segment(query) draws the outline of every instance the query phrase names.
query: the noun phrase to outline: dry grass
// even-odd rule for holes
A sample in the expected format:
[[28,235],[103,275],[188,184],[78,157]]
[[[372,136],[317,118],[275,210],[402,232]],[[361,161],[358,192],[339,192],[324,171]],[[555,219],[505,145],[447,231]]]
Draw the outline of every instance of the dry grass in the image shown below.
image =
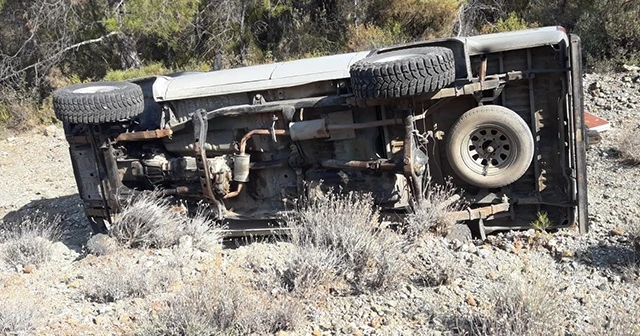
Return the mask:
[[39,265],[49,260],[52,253],[52,243],[60,238],[61,232],[61,221],[60,217],[49,217],[38,214],[33,215],[35,216],[23,218],[19,223],[5,223],[0,229],[0,254],[3,261],[7,264],[17,268],[30,264]]
[[127,298],[142,298],[164,287],[166,287],[169,281],[169,274],[164,270],[162,271],[145,267],[131,263],[117,263],[92,271],[87,278],[84,294],[90,301],[102,303],[113,302]]
[[600,318],[595,321],[596,330],[593,330],[593,334],[619,336],[635,336],[640,335],[640,317],[638,313],[637,307],[619,307],[609,311],[607,318]]
[[152,193],[146,193],[130,199],[111,228],[109,234],[126,247],[146,247],[162,248],[177,245],[183,236],[190,236],[193,240],[193,246],[204,251],[210,251],[219,247],[222,239],[222,230],[216,223],[208,218],[204,210],[199,210],[195,217],[190,218],[175,210],[172,204],[166,199]]
[[[379,212],[374,206],[373,198],[369,195],[350,193],[342,195],[330,192],[321,199],[312,202],[287,219],[287,223],[291,229],[291,241],[298,251],[288,256],[290,268],[285,281],[297,288],[312,288],[315,284],[314,274],[323,274],[329,269],[327,277],[331,277],[332,269],[352,285],[358,292],[367,289],[382,289],[394,283],[403,268],[399,261],[402,250],[402,240],[393,232],[379,225]],[[322,261],[318,258],[304,259],[308,256],[306,251],[315,251],[328,259]]]
[[0,298],[0,335],[35,335],[39,322],[42,317],[37,305],[29,300],[25,300],[24,297],[13,296]]
[[336,280],[339,274],[344,272],[343,268],[344,264],[341,257],[333,250],[314,246],[308,247],[295,246],[289,255],[286,260],[286,268],[280,274],[280,280],[285,289],[291,292],[295,292],[303,295],[312,291],[319,286],[329,284]]
[[412,278],[414,283],[424,286],[431,287],[451,284],[458,275],[464,264],[455,253],[447,247],[447,242],[442,239],[430,239],[422,242],[409,250],[407,259],[413,271]]
[[427,196],[421,204],[415,204],[411,213],[406,216],[404,225],[406,237],[410,240],[415,241],[431,234],[446,236],[451,232],[452,227],[456,224],[455,220],[448,216],[448,212],[458,211],[463,208],[464,202],[460,200],[459,196],[453,183],[449,180],[443,185],[435,185],[429,188],[427,192]]
[[492,307],[488,313],[478,313],[456,319],[454,329],[457,333],[465,335],[535,336],[542,335],[563,335],[567,322],[560,306],[562,298],[557,295],[549,295],[556,291],[544,282],[527,283],[511,280],[506,283],[497,284],[490,296],[489,301]]
[[104,234],[95,234],[87,241],[86,246],[87,250],[91,253],[98,256],[111,254],[118,250],[120,247],[115,239]]
[[638,137],[638,130],[639,130],[637,126],[627,126],[622,133],[620,141],[618,147],[619,154],[622,159],[627,163],[631,165],[640,165],[640,137]]
[[299,327],[304,321],[302,310],[298,303],[284,298],[264,297],[265,293],[255,292],[227,278],[216,277],[204,280],[187,288],[166,302],[166,308],[162,310],[151,326],[146,327],[143,334],[148,335],[179,335],[183,336],[198,335],[235,335],[258,334],[272,334],[282,331],[292,331]]
[[452,283],[457,273],[453,263],[452,263],[450,259],[446,260],[436,261],[432,259],[422,259],[419,261],[423,264],[416,268],[417,271],[415,275],[414,279],[417,284],[428,287],[435,287],[443,285],[448,285]]

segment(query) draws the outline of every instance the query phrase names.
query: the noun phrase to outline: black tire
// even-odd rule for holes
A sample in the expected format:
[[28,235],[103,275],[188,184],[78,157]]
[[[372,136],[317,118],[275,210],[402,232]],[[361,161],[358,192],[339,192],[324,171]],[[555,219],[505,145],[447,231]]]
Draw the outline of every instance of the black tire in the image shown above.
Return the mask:
[[474,108],[463,114],[450,130],[447,146],[447,154],[449,163],[458,177],[475,186],[485,188],[496,188],[508,185],[521,178],[526,172],[532,161],[534,153],[534,139],[529,127],[523,119],[515,112],[505,107],[497,105],[486,105]]
[[455,62],[452,50],[441,47],[423,47],[389,52],[376,55],[362,59],[351,66],[350,73],[353,93],[358,98],[396,98],[423,94],[433,92],[445,87],[454,82],[455,78]]
[[53,94],[53,104],[56,117],[63,122],[86,124],[99,124],[131,119],[141,114],[144,109],[144,97],[141,87],[133,83],[127,82],[97,82],[73,85],[57,90]]

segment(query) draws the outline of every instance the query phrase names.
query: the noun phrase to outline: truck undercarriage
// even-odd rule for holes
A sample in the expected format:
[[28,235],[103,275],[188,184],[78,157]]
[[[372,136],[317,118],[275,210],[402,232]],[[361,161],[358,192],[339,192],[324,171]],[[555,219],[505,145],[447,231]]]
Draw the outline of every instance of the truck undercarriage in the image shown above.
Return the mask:
[[[420,204],[432,184],[453,183],[470,207],[450,215],[477,226],[481,234],[495,230],[528,228],[539,213],[546,212],[556,228],[578,224],[582,232],[587,230],[585,169],[579,39],[559,33],[563,37],[517,47],[472,40],[454,39],[438,40],[374,51],[351,67],[351,77],[309,81],[295,85],[266,85],[220,94],[195,93],[172,99],[168,88],[163,97],[156,77],[132,81],[144,98],[144,110],[134,117],[107,121],[86,119],[87,113],[70,118],[62,113],[80,195],[97,232],[105,229],[129,196],[140,192],[153,190],[182,203],[192,211],[204,203],[215,217],[229,223],[229,228],[237,234],[264,232],[264,223],[277,221],[283,212],[294,210],[301,200],[314,200],[330,190],[369,192],[383,211],[401,214]],[[181,80],[197,79],[188,75],[164,80],[183,89]],[[434,74],[420,62],[432,51]],[[423,83],[410,77],[417,74],[431,77]],[[56,113],[72,105],[59,100]]]

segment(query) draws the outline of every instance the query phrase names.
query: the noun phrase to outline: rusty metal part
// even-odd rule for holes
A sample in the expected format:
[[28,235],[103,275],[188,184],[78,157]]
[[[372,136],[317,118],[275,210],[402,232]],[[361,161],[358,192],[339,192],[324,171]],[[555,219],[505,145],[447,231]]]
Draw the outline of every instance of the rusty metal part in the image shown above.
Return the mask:
[[172,195],[185,195],[190,193],[190,191],[189,187],[184,186],[180,186],[173,189],[165,189],[162,191],[163,195],[167,196]]
[[293,122],[289,123],[289,129],[291,136],[291,140],[296,141],[327,138],[331,137],[328,130],[325,119],[314,119],[305,121]]
[[493,204],[488,206],[472,209],[462,210],[464,211],[451,212],[447,214],[451,218],[457,221],[470,220],[485,219],[493,215],[504,212],[508,212],[510,209],[510,203],[500,203],[498,204]]
[[244,183],[243,182],[239,182],[237,186],[237,187],[236,191],[230,192],[224,196],[224,199],[228,199],[236,197],[242,192],[244,185]]
[[233,180],[237,182],[249,182],[250,160],[250,155],[246,154],[236,154],[233,158]]
[[372,128],[393,125],[401,125],[404,121],[401,119],[388,119],[384,120],[380,120],[368,122],[359,123],[351,124],[331,124],[327,125],[328,131],[341,130],[361,129],[368,128]]
[[[491,76],[486,78],[484,82],[473,82],[462,85],[456,85],[458,86],[444,88],[436,92],[420,96],[411,97],[413,102],[419,102],[440,99],[448,97],[457,97],[467,95],[472,95],[479,91],[490,90],[495,89],[504,84],[504,80],[501,80],[499,77]],[[391,103],[393,99],[368,99],[352,97],[347,99],[347,102],[351,105],[362,107],[376,106]]]
[[156,129],[158,130],[144,131],[135,132],[127,133],[123,133],[117,136],[115,140],[119,142],[128,141],[135,141],[164,138],[173,135],[173,130],[169,129]]
[[[347,96],[325,96],[277,101],[256,105],[245,105],[229,106],[206,112],[206,119],[210,120],[219,117],[233,117],[257,113],[282,113],[287,121],[292,121],[296,110],[307,107],[320,107],[343,106],[348,106],[347,101]],[[188,122],[185,121],[172,124],[169,126],[175,131],[185,128]]]
[[240,154],[245,154],[246,150],[246,144],[247,142],[252,136],[257,135],[270,135],[274,134],[278,136],[288,135],[287,134],[289,133],[285,130],[277,129],[272,130],[268,129],[255,129],[245,134],[240,143]]
[[394,163],[382,160],[370,161],[346,161],[340,160],[330,159],[320,161],[320,166],[327,168],[346,169],[352,169],[375,170],[399,170],[403,167]]
[[487,72],[487,59],[486,55],[483,55],[481,58],[481,63],[479,71],[479,78],[481,82],[484,82],[486,78]]
[[311,168],[305,172],[305,193],[309,200],[320,199],[327,193],[337,189],[345,193],[354,192],[371,194],[376,204],[386,204],[400,207],[409,206],[409,181],[403,174],[386,171],[378,171],[350,169]]
[[193,114],[194,134],[194,147],[196,155],[196,166],[202,191],[204,197],[217,208],[218,214],[218,218],[222,218],[222,212],[223,206],[222,202],[217,199],[212,187],[210,172],[206,155],[206,150],[203,148],[203,144],[206,140],[208,129],[208,120],[205,119],[206,111],[202,109],[200,109]]
[[246,143],[253,135],[270,135],[275,137],[277,135],[281,136],[289,133],[285,130],[281,130],[271,128],[273,129],[256,129],[249,132],[241,139],[240,146],[240,154],[235,155],[233,159],[234,163],[233,174],[233,179],[238,182],[237,190],[229,193],[224,196],[224,199],[228,199],[236,197],[243,191],[244,183],[249,181],[250,161],[250,155],[246,155]]
[[294,122],[289,123],[289,130],[293,141],[327,138],[331,137],[331,131],[353,130],[358,129],[372,128],[393,125],[399,125],[403,123],[402,119],[387,119],[368,122],[347,124],[327,124],[326,119],[315,119],[311,120]]
[[424,197],[422,187],[422,180],[417,173],[414,166],[414,157],[415,159],[414,150],[416,149],[414,145],[414,124],[413,117],[408,110],[404,112],[404,117],[405,137],[403,146],[404,150],[404,157],[403,159],[404,167],[403,171],[406,178],[411,181],[414,198],[417,204],[421,204]]
[[85,209],[85,214],[88,216],[94,216],[98,217],[107,218],[110,216],[105,208],[98,208],[88,207],[88,205]]
[[284,158],[286,159],[273,160],[269,161],[251,162],[250,165],[250,169],[253,170],[274,169],[272,168],[285,168],[290,166],[290,158]]
[[461,197],[459,194],[455,194],[453,195],[441,203],[437,205],[439,209],[444,209],[450,206],[459,201],[460,201]]
[[91,142],[96,151],[96,159],[105,170],[98,170],[102,187],[102,196],[109,208],[109,212],[111,216],[121,211],[120,194],[127,194],[132,190],[123,185],[121,179],[118,168],[114,149],[110,141],[105,135],[107,133],[104,125],[97,125],[90,129]]

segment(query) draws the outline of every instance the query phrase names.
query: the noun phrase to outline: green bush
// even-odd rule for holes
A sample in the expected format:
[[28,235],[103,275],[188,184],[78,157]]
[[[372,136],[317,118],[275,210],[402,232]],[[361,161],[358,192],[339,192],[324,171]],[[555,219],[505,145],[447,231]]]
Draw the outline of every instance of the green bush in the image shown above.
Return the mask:
[[42,124],[46,125],[55,122],[51,99],[50,97],[39,103],[32,98],[16,99],[9,99],[5,101],[0,100],[0,132],[4,133],[8,130],[21,132],[29,129],[36,125]]
[[586,60],[588,65],[598,70],[610,70],[621,63],[640,64],[640,24],[637,20],[640,16],[640,2],[636,1],[614,0],[597,0],[584,12],[578,21],[573,32],[581,36]]
[[372,24],[367,25],[361,24],[357,26],[351,24],[348,29],[348,37],[346,49],[349,51],[361,51],[375,49],[401,43],[406,42],[407,38],[402,32],[399,24],[394,24],[387,28],[382,28]]
[[384,24],[395,23],[399,24],[405,34],[409,36],[413,39],[424,39],[451,36],[453,28],[460,6],[466,1],[456,0],[397,0],[395,1],[389,1],[381,4],[383,16],[386,19]]
[[521,18],[515,13],[511,12],[505,19],[501,18],[496,22],[494,24],[488,23],[483,26],[481,30],[483,34],[504,32],[520,30],[539,26],[535,23],[528,24],[525,20]]
[[120,81],[156,75],[162,75],[180,71],[209,71],[211,70],[210,66],[204,63],[193,63],[179,69],[174,69],[168,68],[159,62],[153,62],[138,69],[116,70],[108,71],[103,80],[108,81]]
[[155,63],[151,63],[138,69],[116,70],[112,70],[108,71],[104,78],[105,81],[120,81],[149,76],[166,74],[171,72],[171,70],[165,67],[162,63],[157,62]]

